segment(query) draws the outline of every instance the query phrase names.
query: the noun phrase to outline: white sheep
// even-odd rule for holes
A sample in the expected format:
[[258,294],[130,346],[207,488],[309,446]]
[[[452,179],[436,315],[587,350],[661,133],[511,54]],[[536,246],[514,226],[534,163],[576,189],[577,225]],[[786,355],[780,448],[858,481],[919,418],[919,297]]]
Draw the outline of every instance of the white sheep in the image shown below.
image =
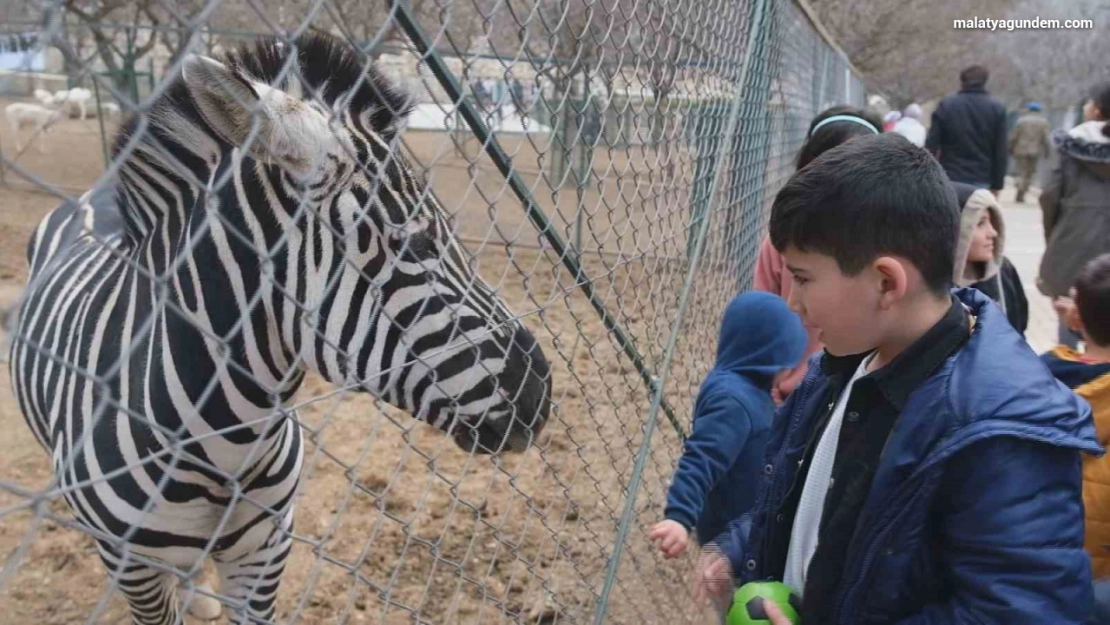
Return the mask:
[[119,118],[121,111],[119,105],[113,102],[98,102],[96,105],[97,116],[112,119]]
[[[19,138],[19,130],[25,126],[30,126],[37,132],[46,133],[53,124],[63,118],[63,111],[45,107],[35,104],[18,102],[8,105],[5,109],[5,115],[12,130],[17,152],[22,150]],[[40,141],[39,146],[40,151],[44,150]]]
[[43,89],[34,89],[34,97],[43,105],[49,107],[54,106],[56,102],[53,94]]
[[54,97],[55,103],[59,104],[68,112],[72,114],[75,109],[79,111],[80,115],[79,119],[85,119],[87,112],[87,104],[92,98],[92,91],[84,88],[76,87],[69,90],[60,90],[54,93]]

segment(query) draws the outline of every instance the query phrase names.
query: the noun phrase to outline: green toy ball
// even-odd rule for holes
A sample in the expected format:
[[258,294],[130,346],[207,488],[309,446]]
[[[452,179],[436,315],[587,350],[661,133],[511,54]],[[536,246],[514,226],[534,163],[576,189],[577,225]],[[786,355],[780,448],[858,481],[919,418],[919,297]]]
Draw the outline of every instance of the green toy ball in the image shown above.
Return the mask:
[[788,586],[780,582],[750,582],[736,590],[732,605],[727,615],[727,625],[770,625],[763,604],[763,598],[774,601],[793,625],[800,625],[800,597]]

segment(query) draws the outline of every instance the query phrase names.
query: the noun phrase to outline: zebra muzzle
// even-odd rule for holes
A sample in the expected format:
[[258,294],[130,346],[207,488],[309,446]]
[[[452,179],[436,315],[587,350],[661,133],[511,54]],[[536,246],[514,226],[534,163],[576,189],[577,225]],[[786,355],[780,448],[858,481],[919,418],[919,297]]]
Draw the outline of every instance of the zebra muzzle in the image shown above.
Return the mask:
[[507,414],[496,417],[488,415],[475,424],[460,423],[456,425],[454,436],[457,444],[464,450],[480,454],[491,454],[503,452],[523,452],[533,445],[542,431],[550,413],[552,388],[550,365],[532,334],[521,326],[513,335],[503,371],[497,378],[497,391],[512,408]]

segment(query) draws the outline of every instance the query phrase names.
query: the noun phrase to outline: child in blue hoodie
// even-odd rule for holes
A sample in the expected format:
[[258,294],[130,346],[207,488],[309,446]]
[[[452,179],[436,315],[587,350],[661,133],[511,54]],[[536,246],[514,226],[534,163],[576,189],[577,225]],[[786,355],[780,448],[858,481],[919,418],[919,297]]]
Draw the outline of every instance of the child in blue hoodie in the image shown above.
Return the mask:
[[727,529],[727,524],[749,510],[754,502],[756,476],[760,475],[765,447],[775,409],[771,397],[772,386],[778,377],[789,374],[803,356],[808,337],[800,318],[788,308],[786,301],[775,295],[762,292],[748,292],[735,297],[725,310],[720,329],[716,363],[701,385],[696,401],[692,432],[686,443],[669,491],[664,520],[653,527],[648,536],[668,559],[680,556],[688,546],[690,530],[694,530],[699,544],[707,544]]

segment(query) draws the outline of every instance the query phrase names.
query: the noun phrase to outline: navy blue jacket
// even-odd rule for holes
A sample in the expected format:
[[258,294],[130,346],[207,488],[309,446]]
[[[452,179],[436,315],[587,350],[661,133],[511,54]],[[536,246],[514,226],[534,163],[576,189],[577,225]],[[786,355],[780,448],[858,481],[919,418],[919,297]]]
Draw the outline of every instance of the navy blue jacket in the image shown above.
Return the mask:
[[984,88],[963,88],[959,93],[944,98],[938,105],[933,115],[925,147],[937,157],[949,177],[954,181],[1002,190],[1008,163],[1008,135],[1005,106],[989,95]]
[[808,336],[800,318],[790,310],[783,298],[764,292],[748,292],[735,297],[725,310],[720,329],[716,363],[701,385],[696,401],[691,435],[687,440],[668,494],[665,517],[695,530],[699,543],[705,544],[722,533],[729,522],[750,509],[756,489],[743,486],[754,484],[758,477],[775,409],[770,394],[773,377],[779,371],[797,366],[804,353]]
[[[884,449],[867,498],[850,541],[832,612],[820,620],[821,625],[896,625],[1084,623],[1092,608],[1091,566],[1083,548],[1084,532],[1079,450],[1101,456],[1088,405],[1054,379],[993,302],[975,289],[961,289],[955,293],[977,318],[970,339],[908,397]],[[766,529],[790,485],[827,381],[820,354],[811,361],[810,372],[781,409],[770,438],[755,507],[716,541],[731,563],[740,583],[764,578],[761,550]]]

